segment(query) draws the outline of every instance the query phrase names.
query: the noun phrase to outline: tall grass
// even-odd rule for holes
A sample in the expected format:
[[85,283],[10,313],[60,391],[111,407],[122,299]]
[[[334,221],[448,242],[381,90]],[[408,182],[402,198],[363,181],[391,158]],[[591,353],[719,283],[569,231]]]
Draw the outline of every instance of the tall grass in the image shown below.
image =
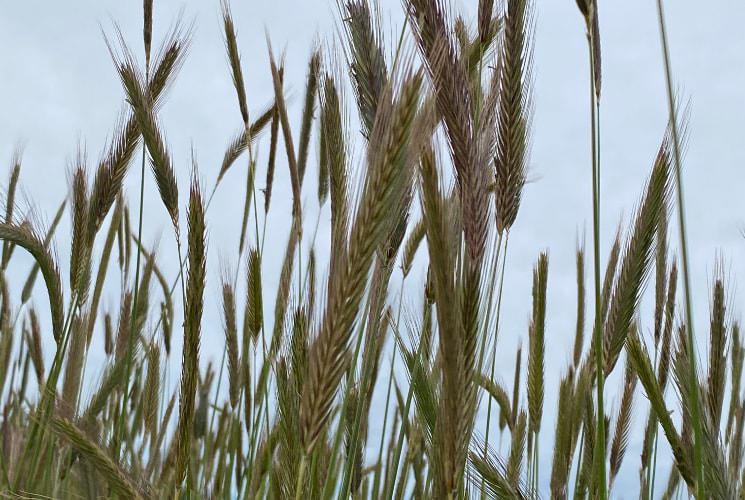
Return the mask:
[[[547,291],[552,285],[549,251],[536,255],[531,297],[525,297],[526,331],[500,332],[520,338],[513,366],[504,366],[498,339],[502,303],[511,229],[517,225],[530,164],[535,3],[531,0],[479,1],[477,27],[472,29],[443,0],[406,0],[406,24],[397,40],[386,40],[378,11],[365,0],[341,1],[341,54],[312,48],[298,120],[285,92],[285,64],[268,45],[273,97],[258,113],[248,105],[255,67],[246,72],[228,0],[220,3],[228,67],[236,97],[236,127],[210,191],[194,160],[189,180],[178,174],[156,111],[186,58],[191,30],[178,22],[151,57],[154,5],[145,0],[142,57],[118,30],[107,40],[127,105],[93,173],[81,151],[70,166],[69,193],[46,231],[16,209],[15,194],[24,175],[20,153],[12,158],[0,235],[3,243],[0,271],[0,489],[12,497],[231,498],[608,498],[627,469],[639,467],[640,497],[662,497],[736,498],[744,492],[742,377],[745,350],[722,273],[713,283],[706,376],[700,376],[691,310],[681,171],[684,127],[673,96],[664,19],[659,9],[670,109],[669,119],[628,227],[620,228],[605,262],[601,262],[600,31],[597,3],[577,0],[588,37],[592,171],[592,295],[586,290],[584,242],[576,253],[576,327],[571,359],[560,373],[547,373]],[[208,260],[207,214],[223,180],[245,167],[246,185],[237,255],[218,263]],[[144,184],[153,180],[173,230],[178,256],[163,255],[143,242]],[[73,221],[68,276],[63,277],[53,243],[58,222],[66,211]],[[208,275],[220,272],[221,323],[215,327],[203,317]],[[27,251],[35,261],[24,283],[7,283],[15,254]],[[89,354],[96,336],[103,338],[104,369],[100,380],[91,383]],[[130,201],[122,186],[137,153],[141,151],[140,190]],[[415,296],[404,296],[404,284],[416,263],[426,270],[426,279]],[[270,215],[283,208],[292,214],[286,237],[266,228]],[[215,366],[199,349],[223,333],[226,353]],[[265,265],[264,255],[286,241],[282,266],[276,277]],[[620,375],[618,408],[605,404],[603,391],[614,372]],[[672,209],[679,210],[680,247],[667,240]],[[289,193],[272,189],[279,164],[288,166]],[[304,217],[316,210],[331,221],[327,234]],[[645,398],[651,403],[643,430],[631,425]],[[685,316],[678,315],[678,261],[683,274]],[[638,307],[650,287],[655,309],[648,319]],[[182,360],[171,359],[172,335],[182,336]],[[177,259],[179,270],[171,277],[159,266],[162,259]],[[636,438],[644,444],[637,466],[627,451]],[[542,462],[538,443],[552,443],[550,464]],[[179,384],[171,388],[165,373],[180,365]],[[672,456],[671,470],[658,470],[658,455]],[[550,376],[560,379],[558,394],[545,391]],[[355,145],[362,149],[360,174],[354,169]],[[174,302],[180,292],[184,317],[176,317]],[[275,298],[266,295],[266,282],[278,282]],[[586,304],[592,305],[591,335],[587,335]],[[556,414],[545,412],[547,398],[556,398]],[[318,176],[310,198],[305,177]],[[514,373],[512,388],[499,375]],[[330,255],[317,252],[326,238]],[[679,396],[671,406],[669,384]],[[189,193],[185,211],[179,193]]]

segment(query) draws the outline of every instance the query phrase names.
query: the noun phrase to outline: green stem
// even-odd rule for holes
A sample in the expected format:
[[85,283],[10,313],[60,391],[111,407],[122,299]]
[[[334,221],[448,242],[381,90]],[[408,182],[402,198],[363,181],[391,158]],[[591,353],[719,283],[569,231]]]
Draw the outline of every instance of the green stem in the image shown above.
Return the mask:
[[588,24],[587,39],[590,56],[590,111],[592,154],[592,213],[595,296],[595,323],[593,329],[593,342],[595,350],[595,367],[597,396],[597,429],[595,445],[595,454],[600,458],[596,460],[600,500],[605,500],[608,494],[605,473],[605,412],[603,404],[603,391],[605,384],[605,368],[603,362],[603,339],[600,296],[600,182],[599,121],[600,105],[596,97],[594,66],[595,54],[589,25]]
[[386,397],[386,401],[384,409],[384,416],[383,425],[381,433],[377,461],[377,468],[374,476],[372,492],[373,493],[372,498],[378,498],[378,492],[380,485],[380,479],[382,475],[382,461],[386,430],[388,421],[389,408],[390,402],[393,377],[393,370],[397,353],[398,344],[394,343],[394,349],[390,365],[387,390]]
[[594,67],[595,54],[589,28],[588,29],[588,41],[590,56],[590,106],[591,110],[593,207],[593,240],[594,262],[595,308],[595,317],[593,333],[594,339],[596,371],[597,409],[596,457],[599,492],[599,500],[607,499],[607,492],[605,460],[605,429],[603,396],[604,384],[603,342],[601,318],[600,263],[599,241],[600,237],[600,172],[599,149],[599,103],[596,98]]
[[704,479],[703,456],[702,450],[703,442],[703,435],[700,414],[696,362],[696,353],[693,316],[691,303],[690,280],[688,260],[687,234],[685,220],[683,187],[682,182],[680,141],[677,124],[677,117],[675,101],[672,85],[671,67],[662,0],[657,0],[659,26],[664,62],[669,112],[669,117],[673,143],[674,162],[676,179],[676,187],[681,256],[684,284],[686,322],[687,344],[690,376],[689,385],[689,394],[694,432],[694,457],[696,472],[696,500],[702,500],[706,498]]
[[[128,397],[132,366],[132,361],[134,345],[134,340],[137,322],[133,320],[131,323],[127,349],[127,357],[122,399],[121,406],[116,421],[115,432],[117,436],[114,440],[114,451],[113,449],[114,460],[118,462],[122,438],[124,431],[124,419]],[[141,177],[139,199],[139,207],[137,240],[142,243],[142,230],[143,224],[144,202],[145,169],[146,157],[146,148],[143,142],[142,150]],[[132,314],[136,314],[138,304],[141,261],[142,250],[139,244],[137,248],[135,280],[133,295]]]
[[534,443],[535,450],[534,455],[534,479],[533,492],[534,498],[538,499],[539,483],[539,433],[535,432]]

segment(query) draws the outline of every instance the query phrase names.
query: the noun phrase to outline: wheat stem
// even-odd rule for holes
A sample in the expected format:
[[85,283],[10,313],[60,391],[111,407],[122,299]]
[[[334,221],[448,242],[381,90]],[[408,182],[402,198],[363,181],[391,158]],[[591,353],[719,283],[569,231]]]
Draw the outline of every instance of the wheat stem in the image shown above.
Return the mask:
[[607,499],[605,459],[605,419],[603,399],[604,383],[603,342],[601,315],[600,270],[600,220],[600,175],[599,152],[599,104],[596,99],[594,67],[595,62],[594,46],[591,39],[590,31],[588,30],[588,39],[590,58],[590,90],[592,161],[593,205],[593,241],[594,263],[595,299],[595,319],[593,332],[595,345],[597,417],[597,428],[595,444],[598,469],[597,473],[599,486],[600,500]]
[[699,388],[696,367],[696,350],[690,286],[688,259],[687,234],[685,220],[685,209],[681,170],[682,166],[676,107],[673,89],[670,59],[662,0],[657,0],[658,21],[664,62],[670,124],[673,142],[674,163],[675,167],[681,259],[684,284],[687,343],[689,366],[689,397],[691,401],[691,414],[694,430],[694,456],[696,472],[696,500],[703,500],[707,497],[704,481],[703,448],[703,434],[698,392]]

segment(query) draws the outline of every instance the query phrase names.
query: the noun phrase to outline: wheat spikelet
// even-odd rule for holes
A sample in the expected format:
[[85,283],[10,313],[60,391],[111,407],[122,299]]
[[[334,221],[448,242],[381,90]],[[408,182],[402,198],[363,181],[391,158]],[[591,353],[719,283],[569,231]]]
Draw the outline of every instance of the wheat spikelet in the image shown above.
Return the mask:
[[[132,320],[136,340],[142,332],[144,328],[150,306],[150,288],[155,262],[154,258],[147,258],[140,277],[140,284],[138,292],[138,299],[132,313]],[[153,254],[156,252],[153,250]]]
[[245,87],[238,48],[236,32],[228,0],[222,0],[221,5],[225,42],[229,62],[234,86],[238,100],[240,112],[245,126],[248,128],[249,118]]
[[329,418],[334,396],[342,374],[351,330],[355,321],[374,250],[380,242],[385,224],[387,207],[396,202],[405,184],[410,181],[412,161],[408,151],[416,151],[417,141],[411,136],[418,100],[421,78],[415,76],[407,78],[402,88],[399,101],[389,113],[380,112],[370,142],[380,141],[368,158],[369,165],[368,174],[350,238],[349,250],[345,260],[345,266],[340,268],[333,294],[330,298],[318,337],[311,348],[310,354],[312,367],[304,384],[301,408],[301,439],[306,452],[311,452]]
[[[553,463],[551,477],[551,493],[554,498],[566,498],[568,487],[568,477],[571,467],[573,447],[571,426],[566,425],[565,419],[559,418],[556,423],[554,446]],[[565,418],[573,413],[575,402],[573,398],[574,373],[572,368],[562,379],[559,387],[557,415],[561,415]]]
[[519,480],[515,482],[511,481],[508,468],[503,463],[493,452],[489,453],[485,453],[481,450],[469,452],[470,471],[471,475],[477,478],[473,483],[477,485],[480,480],[484,484],[488,493],[490,498],[500,498],[521,499],[528,498],[524,491],[524,484]]
[[43,382],[45,369],[44,364],[41,334],[41,330],[37,314],[35,308],[31,307],[29,313],[30,334],[28,336],[27,341],[29,346],[29,350],[36,374],[39,387],[43,387]]
[[58,268],[52,254],[29,224],[20,225],[1,223],[0,228],[0,239],[11,242],[29,252],[39,266],[45,282],[49,299],[52,322],[52,331],[55,339],[58,343],[62,338],[64,319],[62,286]]
[[121,360],[125,358],[128,352],[128,347],[130,344],[129,338],[132,332],[131,324],[132,320],[132,291],[127,291],[122,298],[117,330],[115,354],[117,360]]
[[593,68],[592,68],[596,101],[600,101],[602,82],[601,46],[600,42],[599,23],[599,19],[597,1],[593,0],[592,18],[591,23],[588,27],[589,36],[592,46]]
[[[122,201],[123,209],[123,214],[118,228],[117,229],[117,242],[119,254],[118,259],[120,270],[125,276],[129,276],[129,268],[131,251],[131,245],[129,245],[129,239],[131,231],[129,207]],[[123,200],[123,196],[119,196],[118,200]]]
[[451,144],[455,166],[461,185],[469,185],[459,177],[467,176],[471,168],[471,119],[470,115],[471,97],[464,68],[458,64],[454,48],[448,32],[448,25],[444,6],[439,0],[416,0],[408,3],[408,14],[413,26],[417,42],[424,56],[433,80],[439,110],[443,117]]
[[495,195],[497,230],[501,233],[513,225],[517,216],[526,175],[530,120],[530,91],[532,72],[531,64],[532,56],[529,30],[532,20],[532,3],[528,0],[511,0],[507,2],[501,54],[499,108],[498,146],[495,161]]
[[654,326],[654,333],[655,345],[658,345],[662,334],[663,320],[666,295],[667,261],[668,249],[667,236],[668,226],[667,213],[663,211],[658,224],[656,238],[656,259],[655,264],[656,268],[655,285],[655,303]]
[[215,183],[215,187],[218,186],[227,172],[242,154],[246,151],[248,143],[253,143],[272,120],[272,118],[276,111],[276,106],[272,105],[263,111],[255,121],[250,126],[247,133],[244,126],[237,132],[234,135],[225,151],[218,176]]
[[[270,142],[265,185],[264,191],[265,203],[265,214],[268,213],[269,209],[274,178],[279,129],[279,115],[275,106],[271,117],[270,136]],[[278,71],[281,85],[283,85],[284,79],[284,67],[281,65]]]
[[586,298],[585,300],[585,253],[584,246],[578,247],[576,253],[576,269],[577,291],[577,312],[576,329],[573,356],[573,365],[576,370],[580,362],[584,343],[585,319]]
[[[14,336],[8,333],[9,329],[10,304],[7,284],[4,273],[0,273],[0,293],[2,293],[2,307],[0,307],[0,331],[2,334],[0,337],[0,389],[4,389],[8,373],[11,368],[12,361],[11,357],[13,346]],[[15,372],[11,376],[11,385],[13,385]]]
[[319,207],[323,207],[325,204],[328,197],[329,189],[329,166],[328,149],[323,112],[322,110],[319,126],[320,131],[318,145],[319,157],[318,161],[317,198]]
[[[476,265],[480,264],[485,248],[488,217],[488,186],[484,150],[475,136],[476,124],[472,114],[472,97],[466,69],[458,59],[448,32],[448,25],[444,7],[439,0],[415,0],[408,3],[408,15],[414,27],[414,33],[433,81],[438,111],[442,116],[449,143],[460,194],[464,237],[469,258]],[[470,304],[468,309],[474,309],[478,306]]]
[[[15,207],[15,197],[19,179],[21,166],[21,153],[18,148],[14,153],[11,163],[12,168],[9,180],[5,203],[6,205],[4,220],[5,223],[11,223],[13,219],[13,214]],[[6,269],[9,262],[12,251],[12,244],[6,240],[3,244],[1,266],[2,270]]]
[[596,101],[600,101],[601,85],[602,81],[601,68],[600,41],[597,0],[576,0],[577,5],[584,19],[586,27],[586,33],[590,47],[592,59],[592,68],[591,68]]
[[72,181],[72,196],[73,236],[70,261],[70,280],[71,288],[77,295],[80,304],[84,304],[87,300],[88,293],[90,286],[91,260],[91,252],[90,243],[85,235],[88,224],[88,192],[84,153],[79,152]]
[[507,478],[513,484],[518,483],[522,474],[522,465],[526,447],[527,425],[527,415],[523,409],[516,420],[515,432],[512,433],[512,437],[508,462],[507,467]]
[[548,257],[547,253],[541,253],[533,273],[533,310],[529,333],[528,378],[527,377],[529,418],[529,432],[537,435],[540,431],[543,410],[544,388],[545,327],[546,299],[546,293],[548,269]]
[[522,354],[522,342],[520,341],[517,348],[515,359],[515,367],[513,379],[512,409],[511,414],[511,418],[513,422],[516,422],[518,416],[520,385],[521,372]]
[[[100,163],[95,175],[90,194],[89,223],[88,233],[89,239],[93,239],[112,205],[120,192],[133,155],[139,144],[140,132],[136,118],[131,115],[120,120],[116,127],[107,151]],[[154,62],[154,70],[147,86],[147,95],[155,108],[167,88],[183,63],[189,45],[190,29],[184,30],[180,24],[176,23],[156,55]]]
[[249,218],[251,210],[251,206],[255,190],[256,164],[255,158],[249,155],[249,160],[248,171],[246,177],[246,182],[244,200],[244,204],[240,235],[239,240],[238,255],[242,257],[247,234]]
[[184,329],[184,349],[182,367],[178,427],[176,431],[178,450],[176,465],[176,484],[182,483],[187,474],[195,411],[195,402],[197,386],[201,324],[205,281],[206,232],[204,218],[204,207],[200,188],[195,171],[190,191],[188,218],[188,257],[189,267],[187,276]]
[[353,387],[348,392],[347,411],[345,417],[345,452],[347,459],[352,461],[352,469],[350,491],[352,495],[357,495],[361,484],[362,466],[363,462],[362,449],[362,439],[353,440],[357,407],[362,404],[360,400],[360,395],[357,389]]
[[710,342],[706,397],[710,415],[715,427],[719,428],[724,397],[727,351],[726,353],[727,335],[725,294],[722,274],[720,270],[713,286],[710,325]]
[[316,255],[315,247],[311,247],[308,257],[307,278],[307,297],[306,308],[310,316],[312,316],[315,310],[317,287]]
[[378,28],[373,25],[373,20],[367,0],[350,0],[345,3],[345,23],[350,55],[349,69],[354,85],[355,96],[360,113],[363,137],[368,138],[372,130],[377,112],[379,101],[388,82],[388,72],[382,48],[382,36]]
[[145,396],[142,404],[145,426],[151,438],[151,444],[154,444],[157,437],[158,430],[159,398],[161,396],[160,373],[160,349],[157,344],[152,343],[147,350],[147,376],[145,382]]
[[244,321],[248,323],[248,333],[255,344],[263,326],[263,298],[261,275],[261,257],[257,248],[253,248],[248,252],[247,269],[247,286],[246,311]]
[[608,261],[604,275],[601,296],[601,321],[604,321],[607,317],[613,285],[615,284],[618,272],[618,264],[621,253],[621,238],[622,234],[621,225],[619,224],[611,251],[608,257]]
[[[732,325],[732,346],[730,350],[731,384],[730,404],[725,434],[725,439],[729,440],[731,436],[733,423],[740,402],[743,362],[745,358],[745,352],[740,335],[740,331],[739,322],[734,321]],[[742,420],[742,415],[737,416]]]
[[307,367],[309,327],[308,323],[309,321],[305,308],[300,307],[295,310],[293,321],[292,334],[289,348],[290,352],[291,370],[291,375],[297,391],[299,392],[302,388],[307,371]]
[[455,267],[455,250],[452,245],[453,230],[448,219],[448,209],[441,190],[435,156],[429,146],[423,153],[420,162],[420,196],[427,229],[427,246],[429,253],[432,287],[435,298],[440,340],[439,344],[442,372],[442,395],[437,410],[437,417],[432,460],[437,480],[438,494],[445,495],[455,487],[458,457],[463,448],[458,449],[456,430],[460,432],[460,399],[464,388],[471,389],[464,377],[465,359],[461,321],[463,317],[458,314],[459,303],[451,299],[456,298],[454,277],[452,271]]
[[363,366],[369,366],[369,376],[367,382],[366,392],[364,395],[363,407],[360,427],[362,430],[362,437],[360,438],[363,443],[367,440],[369,416],[371,408],[375,385],[378,378],[379,369],[388,332],[394,322],[393,314],[389,306],[382,314],[372,337],[374,339],[369,350],[369,355],[370,361],[363,353]]
[[133,57],[122,40],[123,57],[117,63],[117,68],[140,131],[150,155],[152,169],[161,199],[169,215],[178,238],[179,226],[178,188],[171,157],[164,140],[163,135],[155,116],[155,103],[148,93],[144,78],[137,67]]
[[[705,409],[701,413],[701,419],[702,435],[704,450],[702,455],[704,479],[709,494],[714,498],[731,498],[735,497],[734,488],[734,482],[727,469],[726,456],[723,448],[720,444],[719,430],[715,425],[705,400],[706,394],[706,386],[701,384],[697,375],[692,377],[690,373],[690,365],[688,357],[690,352],[687,347],[687,337],[686,328],[681,327],[679,333],[678,346],[673,366],[673,372],[677,388],[679,392],[682,414],[682,427],[681,434],[686,449],[693,450],[692,431],[694,423],[691,396],[697,397],[699,408]],[[698,384],[695,392],[690,390],[690,383]]]
[[[321,59],[319,49],[314,49],[309,61],[308,66],[304,104],[303,108],[297,156],[299,181],[301,186],[305,175],[313,121],[314,117],[319,80]],[[280,76],[280,85],[281,83],[281,74]]]
[[637,381],[637,377],[627,359],[624,382],[624,387],[619,410],[616,419],[616,423],[610,450],[610,466],[609,487],[611,488],[622,464],[628,444],[633,408],[633,398]]
[[[243,387],[243,400],[244,404],[243,409],[243,415],[244,427],[247,434],[251,433],[252,405],[252,396],[251,373],[247,355],[244,349],[242,359],[242,365],[241,376]],[[245,338],[244,340],[244,346],[245,344]]]
[[231,406],[234,411],[237,406],[240,392],[241,382],[240,370],[241,364],[239,357],[236,318],[235,291],[226,276],[223,276],[222,287],[223,324],[226,342],[228,365],[229,395]]
[[153,13],[153,0],[143,0],[143,42],[145,54],[146,66],[149,69],[151,55],[152,35]]
[[677,275],[678,277],[677,263],[673,260],[668,281],[668,287],[665,310],[665,322],[663,331],[660,351],[661,355],[658,367],[658,378],[660,385],[663,389],[667,386],[667,381],[669,370],[671,356],[673,352],[672,345],[672,337],[675,313],[675,302],[677,287]]
[[111,356],[114,352],[115,346],[114,348],[115,338],[114,340],[113,325],[111,315],[107,312],[104,316],[104,351],[107,356]]
[[[484,375],[478,376],[478,383],[498,404],[502,415],[511,415],[512,409],[507,391],[499,384],[490,379]],[[507,424],[511,432],[514,428],[514,423],[511,418],[507,418]]]
[[297,159],[294,149],[294,144],[285,102],[285,100],[279,73],[268,39],[266,40],[269,47],[270,65],[273,81],[275,101],[280,120],[286,150],[291,182],[293,197],[293,216],[295,219],[295,229],[301,233],[302,213],[300,197],[301,193],[301,185]]
[[457,51],[460,53],[466,52],[468,47],[470,44],[471,37],[470,28],[466,26],[466,22],[461,14],[457,14],[453,26],[453,36],[457,44]]
[[734,427],[729,449],[729,470],[731,475],[736,477],[737,472],[740,470],[742,464],[743,452],[742,446],[743,442],[743,433],[745,426],[745,410],[741,406],[736,408],[736,413]]
[[421,332],[420,349],[423,358],[428,363],[431,361],[433,337],[433,304],[434,300],[432,296],[431,287],[430,283],[426,283],[423,295],[422,305],[423,309],[421,325]]
[[281,483],[280,488],[285,496],[292,496],[301,459],[302,449],[297,431],[298,425],[299,395],[297,388],[293,386],[286,359],[282,357],[277,364],[277,394],[278,416],[277,423],[272,434],[277,436],[275,438],[279,465],[277,473]]
[[492,18],[494,6],[494,0],[480,0],[478,6],[478,23],[479,39],[483,45],[489,38],[492,27]]
[[[31,296],[39,270],[39,264],[35,261],[24,284],[21,295],[21,300],[22,304],[26,304],[31,297]],[[50,246],[53,236],[65,210],[67,202],[65,199],[60,205],[50,226],[46,233],[43,244],[46,249]]]
[[575,489],[575,495],[583,497],[589,494],[591,496],[597,493],[593,485],[594,480],[592,474],[594,459],[594,452],[597,440],[597,429],[596,425],[597,419],[595,408],[592,399],[590,388],[582,393],[582,398],[579,402],[580,411],[579,414],[584,430],[584,447],[582,451],[582,461],[577,465],[580,469],[579,475]]
[[326,157],[328,169],[331,210],[331,238],[332,244],[329,271],[329,276],[335,276],[340,262],[344,255],[347,242],[347,236],[349,211],[347,169],[346,163],[347,159],[346,143],[344,135],[344,126],[342,121],[341,102],[335,81],[331,76],[327,75],[324,82],[321,100],[321,128],[324,139]]
[[[198,398],[192,424],[192,441],[187,444],[190,448],[196,442],[203,441],[207,441],[208,422],[211,427],[213,422],[209,421],[210,390],[214,374],[212,370],[212,363],[209,362],[203,378],[197,366],[196,371],[197,385],[196,394]],[[215,411],[219,411],[218,407]]]
[[405,243],[404,248],[401,266],[404,276],[408,275],[411,269],[416,253],[420,246],[426,232],[426,227],[424,219],[419,219],[414,225]]
[[632,235],[626,246],[618,277],[610,303],[605,328],[604,349],[605,373],[609,374],[614,367],[624,343],[644,284],[648,275],[653,247],[653,241],[660,215],[669,209],[670,183],[671,171],[670,166],[669,143],[666,138],[659,150],[647,187],[645,195],[638,210]]

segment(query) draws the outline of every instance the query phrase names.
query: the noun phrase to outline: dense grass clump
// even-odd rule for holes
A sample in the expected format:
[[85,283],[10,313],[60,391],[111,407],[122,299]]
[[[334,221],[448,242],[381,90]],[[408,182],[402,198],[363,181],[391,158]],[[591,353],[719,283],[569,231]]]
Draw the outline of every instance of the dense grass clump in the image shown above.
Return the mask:
[[[22,174],[20,154],[12,159],[0,236],[3,242],[0,272],[0,490],[13,497],[240,498],[608,498],[623,467],[639,470],[641,499],[680,495],[727,499],[744,495],[742,374],[745,345],[730,311],[724,274],[718,270],[712,286],[708,358],[698,361],[691,311],[681,169],[682,122],[673,96],[662,5],[658,6],[671,113],[628,228],[620,229],[605,262],[600,255],[602,169],[600,164],[601,58],[600,27],[595,0],[576,0],[587,32],[589,106],[592,136],[587,195],[592,197],[592,248],[577,247],[576,335],[570,361],[562,373],[546,373],[546,318],[551,269],[548,251],[535,256],[528,326],[512,366],[497,366],[499,324],[511,229],[520,223],[519,213],[530,164],[534,6],[533,0],[479,0],[477,26],[472,29],[441,0],[405,0],[406,24],[399,40],[386,40],[376,12],[365,0],[339,1],[342,56],[314,49],[308,61],[299,127],[294,128],[285,94],[284,64],[268,43],[273,99],[259,110],[249,108],[240,43],[228,1],[220,3],[225,46],[237,104],[236,127],[210,192],[194,160],[190,180],[178,174],[157,111],[187,54],[191,32],[178,22],[152,55],[153,4],[144,0],[143,55],[135,53],[119,31],[106,39],[128,105],[92,173],[82,151],[71,165],[69,193],[45,233],[16,210],[15,193]],[[247,181],[234,262],[208,262],[207,212],[228,171],[243,170]],[[176,245],[179,271],[168,277],[142,236],[144,185],[154,181]],[[217,369],[201,360],[207,273],[218,274],[222,321],[208,332],[224,331],[225,351]],[[396,271],[406,280],[416,258],[425,263],[426,281],[417,296],[404,298],[390,286]],[[92,339],[103,338],[104,371],[87,398],[83,389]],[[6,273],[20,247],[36,261],[17,298]],[[292,223],[283,242],[266,232],[268,213],[278,206],[291,211]],[[58,221],[67,211],[74,231],[69,253],[52,251]],[[605,382],[614,372],[620,374],[620,404],[611,410],[604,402]],[[304,216],[306,198],[331,218],[327,235]],[[267,275],[264,252],[286,242],[279,276]],[[286,165],[291,191],[273,194],[274,176]],[[631,426],[641,398],[651,403],[644,428]],[[552,463],[539,462],[539,443],[553,434]],[[122,188],[126,176],[139,176],[140,191],[130,200]],[[651,318],[642,317],[638,306],[648,289],[655,306]],[[359,177],[352,167],[353,133],[363,151]],[[634,435],[644,443],[638,463],[626,451]],[[180,366],[179,384],[171,388],[164,377],[170,366]],[[671,219],[677,221],[680,246],[667,241]],[[48,299],[43,315],[30,297],[43,291]],[[180,361],[171,356],[174,335],[184,344]],[[659,470],[658,454],[674,458],[671,470]],[[560,379],[558,394],[546,393],[547,377]],[[69,256],[69,276],[61,276],[58,258]],[[557,398],[557,414],[544,412],[546,398]],[[329,239],[329,255],[315,252],[321,238]],[[275,298],[265,292],[266,281],[278,281]],[[303,185],[308,176],[317,176],[317,193]],[[375,391],[384,396],[384,408],[372,408]],[[513,374],[513,387],[503,385],[499,374]],[[359,121],[352,124],[346,107],[354,105]],[[664,473],[668,479],[663,493],[654,489]]]

